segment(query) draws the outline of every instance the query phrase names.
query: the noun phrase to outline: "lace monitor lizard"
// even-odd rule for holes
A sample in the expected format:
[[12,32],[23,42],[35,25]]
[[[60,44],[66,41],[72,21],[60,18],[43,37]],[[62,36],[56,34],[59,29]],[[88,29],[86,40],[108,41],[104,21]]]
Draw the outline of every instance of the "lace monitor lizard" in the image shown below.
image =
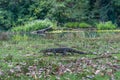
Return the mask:
[[72,54],[76,53],[81,54],[86,54],[86,53],[75,49],[69,48],[51,48],[49,49],[42,50],[39,52],[43,52],[44,54],[49,53],[54,53],[55,56],[57,52],[58,53],[61,53],[62,55],[66,55],[67,52]]

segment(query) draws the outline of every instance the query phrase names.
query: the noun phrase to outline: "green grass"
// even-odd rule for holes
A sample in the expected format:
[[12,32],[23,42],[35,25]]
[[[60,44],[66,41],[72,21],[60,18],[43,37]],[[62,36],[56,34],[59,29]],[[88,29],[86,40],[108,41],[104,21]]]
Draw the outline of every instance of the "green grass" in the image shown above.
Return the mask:
[[[41,36],[32,37],[28,36],[27,39],[21,38],[20,39],[20,40],[12,38],[10,40],[4,41],[0,41],[0,71],[4,72],[4,74],[2,75],[0,75],[0,79],[3,80],[29,80],[40,80],[44,79],[43,80],[47,79],[54,80],[57,78],[60,78],[60,80],[77,80],[85,78],[87,80],[86,76],[92,76],[96,70],[94,69],[101,69],[101,64],[105,65],[109,62],[111,62],[113,64],[120,64],[120,62],[113,62],[117,60],[115,60],[111,58],[101,58],[96,60],[92,60],[91,59],[97,57],[101,55],[99,54],[104,54],[105,52],[116,53],[120,53],[119,49],[120,45],[119,39],[120,40],[119,34],[115,34],[111,33],[105,34],[107,33],[100,34],[100,36],[95,38],[89,38],[82,35],[80,35],[80,33],[75,34],[71,33],[65,33],[64,35],[60,34],[53,34],[46,37],[39,37]],[[78,50],[83,51],[88,53],[87,55],[78,55],[80,54],[62,56],[60,55],[56,56],[52,55],[48,56],[43,56],[43,53],[39,51],[48,48],[53,48],[55,47],[69,47],[74,48]],[[61,75],[59,75],[58,76],[57,71],[61,64],[65,66],[73,64],[72,66],[67,69],[73,70],[71,69],[77,69],[76,65],[77,67],[76,61],[81,61],[78,63],[82,63],[79,65],[79,69],[81,66],[82,71],[80,72],[72,72],[72,73],[69,71]],[[27,76],[27,73],[30,73],[28,69],[30,66],[34,66],[38,69],[34,70],[37,71],[40,69],[44,69],[43,68],[49,72],[44,72],[40,75],[36,73],[34,76]],[[109,76],[107,74],[107,70],[109,70],[109,68],[107,65],[106,70],[102,70],[105,72],[105,76],[101,75],[103,73],[100,73],[96,75],[91,79],[94,80],[109,80]],[[89,62],[89,58],[92,62],[92,64],[96,65],[97,63],[98,67],[94,68],[88,65],[89,66],[87,66],[85,61],[88,60]],[[119,71],[117,71],[114,73],[116,80],[118,80],[120,79],[119,75],[120,75]],[[112,54],[112,56],[116,59],[120,60],[120,54]],[[90,52],[94,52],[98,54],[99,55],[93,55],[89,54]],[[20,67],[21,71],[16,71],[20,69],[16,68],[17,66]],[[14,72],[13,73],[9,70],[14,70]],[[18,35],[17,35],[18,37],[20,36]]]

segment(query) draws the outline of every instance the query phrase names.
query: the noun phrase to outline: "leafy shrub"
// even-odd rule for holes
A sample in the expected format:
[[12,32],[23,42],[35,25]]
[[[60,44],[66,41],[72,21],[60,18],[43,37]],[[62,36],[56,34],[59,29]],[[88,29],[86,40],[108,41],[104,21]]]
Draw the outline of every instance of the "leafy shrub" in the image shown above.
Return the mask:
[[67,23],[63,26],[70,28],[72,28],[73,24],[72,26],[72,23],[69,22]]
[[110,21],[107,22],[101,22],[97,24],[96,25],[97,29],[100,30],[109,30],[116,29],[118,27]]
[[83,22],[80,23],[78,22],[69,22],[65,24],[65,27],[70,28],[88,28],[92,26],[87,23]]
[[30,22],[29,22],[24,25],[12,28],[11,31],[16,32],[25,32],[37,30],[45,28],[51,26],[53,27],[53,24],[50,20],[46,19],[44,20],[37,20]]
[[80,25],[79,24],[78,22],[69,22],[64,25],[64,26],[68,28],[76,28]]
[[80,28],[87,28],[91,27],[91,25],[87,23],[83,22],[82,21],[79,25]]

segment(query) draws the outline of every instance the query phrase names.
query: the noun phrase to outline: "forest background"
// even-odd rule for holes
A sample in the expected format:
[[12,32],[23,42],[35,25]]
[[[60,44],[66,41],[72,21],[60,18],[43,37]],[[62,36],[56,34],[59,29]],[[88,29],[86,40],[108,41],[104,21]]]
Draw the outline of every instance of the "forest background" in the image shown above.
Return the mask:
[[0,0],[0,29],[7,30],[11,29],[12,27],[16,27],[20,25],[24,25],[27,21],[27,23],[36,20],[41,20],[48,19],[53,22],[57,24],[57,26],[62,26],[66,23],[75,22],[83,22],[89,24],[93,27],[95,27],[96,24],[100,22],[105,22],[109,21],[116,25],[118,28],[120,25],[120,0]]

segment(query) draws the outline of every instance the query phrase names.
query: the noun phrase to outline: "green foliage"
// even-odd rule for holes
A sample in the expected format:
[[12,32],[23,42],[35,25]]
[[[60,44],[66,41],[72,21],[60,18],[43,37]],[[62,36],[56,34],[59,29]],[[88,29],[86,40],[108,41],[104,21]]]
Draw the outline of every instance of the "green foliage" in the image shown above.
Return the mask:
[[1,24],[0,28],[7,30],[10,28],[11,28],[12,24],[10,23],[13,23],[12,15],[13,15],[10,11],[0,10],[0,26]]
[[7,63],[8,62],[12,61],[13,57],[13,55],[9,54],[5,56],[4,59]]
[[115,73],[116,78],[119,79],[120,79],[120,72],[119,71]]
[[106,22],[101,22],[97,24],[96,25],[97,29],[100,30],[112,30],[117,28],[117,26],[110,21]]
[[92,26],[87,23],[83,22],[69,22],[65,24],[65,27],[70,28],[88,28]]
[[21,26],[15,27],[14,27],[10,30],[13,32],[25,32],[37,30],[45,28],[51,26],[52,28],[54,24],[49,20],[47,19],[43,20],[35,20],[31,22],[29,22]]
[[79,24],[78,22],[69,22],[65,24],[65,27],[72,28],[78,28]]
[[83,22],[79,24],[79,27],[82,28],[90,28],[92,26],[90,24]]
[[21,41],[27,41],[29,39],[27,35],[24,34],[24,35],[17,34],[12,36],[12,40],[16,42]]
[[[120,5],[120,1],[118,0],[16,0],[0,0],[0,29],[4,29],[7,30],[13,27],[17,27],[16,26],[25,24],[27,22],[39,19],[43,19],[47,18],[53,21],[57,21],[58,23],[75,22],[85,21],[90,23],[98,22],[99,20],[102,21],[112,21],[112,22],[120,25],[119,16],[120,18],[120,9],[119,11]],[[78,24],[73,24],[76,25]]]

